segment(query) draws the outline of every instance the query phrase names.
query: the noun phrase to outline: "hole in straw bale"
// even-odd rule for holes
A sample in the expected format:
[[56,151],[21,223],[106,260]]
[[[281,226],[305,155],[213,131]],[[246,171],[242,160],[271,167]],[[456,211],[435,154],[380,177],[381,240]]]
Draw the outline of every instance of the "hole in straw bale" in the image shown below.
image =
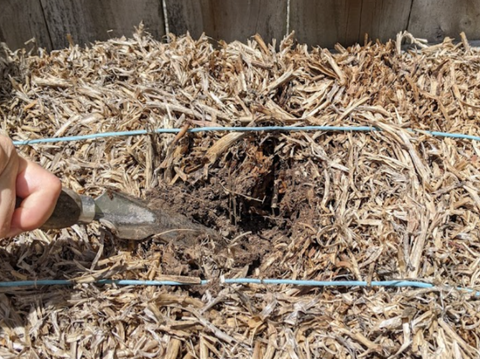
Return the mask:
[[[479,135],[478,112],[480,105],[477,49],[467,50],[448,41],[419,51],[401,52],[394,42],[338,49],[336,55],[320,48],[309,50],[288,37],[277,52],[256,37],[247,45],[237,42],[213,48],[207,38],[172,37],[170,44],[161,43],[140,32],[131,39],[114,39],[83,49],[78,46],[29,58],[24,68],[19,53],[8,55],[23,73],[17,87],[0,100],[1,128],[15,139],[172,127],[293,125],[378,126],[383,132],[188,133],[181,135],[154,135],[26,146],[18,149],[61,177],[65,186],[96,197],[106,187],[148,199],[152,206],[179,213],[222,234],[217,241],[204,234],[193,241],[164,241],[154,237],[141,242],[120,241],[98,224],[48,232],[36,231],[3,241],[0,250],[0,280],[75,279],[75,287],[7,289],[0,296],[0,356],[73,357],[83,354],[89,357],[249,357],[340,357],[397,356],[433,357],[445,349],[448,357],[478,357],[478,303],[450,289],[334,288],[319,290],[308,287],[221,284],[220,278],[247,277],[328,280],[379,280],[418,279],[437,284],[479,286],[479,151],[477,142],[433,137],[404,130],[413,128]],[[213,281],[207,286],[154,287],[90,284],[100,278],[178,280],[195,284],[202,277]]]

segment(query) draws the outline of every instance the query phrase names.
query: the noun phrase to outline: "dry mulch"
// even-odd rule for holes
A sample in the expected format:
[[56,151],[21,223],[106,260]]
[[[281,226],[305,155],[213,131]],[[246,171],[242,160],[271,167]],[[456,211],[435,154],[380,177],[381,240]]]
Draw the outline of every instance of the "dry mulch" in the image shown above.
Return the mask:
[[[212,44],[208,38],[170,37],[168,43],[159,42],[140,30],[134,37],[98,42],[86,48],[75,46],[50,53],[5,52],[0,63],[0,116],[2,130],[15,140],[142,129],[214,126],[321,125],[379,127],[382,132],[223,132],[163,134],[22,146],[18,150],[60,177],[66,187],[94,196],[113,188],[148,200],[153,207],[168,208],[216,231],[222,240],[204,236],[187,243],[155,236],[140,242],[121,241],[99,224],[46,232],[38,230],[0,242],[0,280],[71,279],[78,283],[71,287],[5,288],[0,290],[0,357],[5,358],[27,357],[38,358],[367,358],[371,357],[420,358],[475,358],[479,356],[479,301],[472,295],[454,287],[480,288],[480,192],[480,149],[477,141],[434,137],[408,128],[480,135],[480,58],[478,49],[447,39],[441,44],[428,47],[405,33],[385,44],[372,42],[344,49],[339,44],[334,51],[297,44],[292,34],[275,47],[255,35],[248,43]],[[224,284],[221,277],[331,280],[419,280],[435,284],[434,288],[333,288]],[[171,276],[191,280],[210,279],[208,286],[155,287],[102,285],[91,283],[97,279],[162,279]],[[403,38],[417,45],[403,52]]]

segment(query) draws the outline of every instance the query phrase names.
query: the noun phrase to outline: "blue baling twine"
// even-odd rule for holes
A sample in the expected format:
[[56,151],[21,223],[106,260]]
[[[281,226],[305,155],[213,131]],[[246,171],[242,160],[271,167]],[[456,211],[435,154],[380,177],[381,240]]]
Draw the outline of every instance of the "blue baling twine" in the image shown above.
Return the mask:
[[[290,285],[299,286],[324,287],[392,287],[435,288],[434,284],[417,281],[373,281],[369,282],[363,281],[325,281],[282,279],[267,279],[237,278],[235,279],[223,279],[221,283],[230,284]],[[382,131],[378,128],[365,126],[266,126],[264,127],[204,127],[187,129],[187,132],[193,133],[202,132],[238,132],[283,131],[287,132],[294,131],[322,131],[369,132]],[[180,133],[183,129],[175,128],[171,129],[159,128],[152,130],[141,130],[99,133],[85,135],[35,139],[31,140],[13,141],[16,146],[48,143],[78,141],[112,137],[131,136],[164,133]],[[88,283],[105,284],[113,284],[121,286],[174,286],[197,285],[207,285],[210,281],[204,280],[194,284],[173,281],[137,280],[121,280],[101,279]],[[27,280],[21,281],[0,282],[0,287],[6,288],[32,286],[74,285],[79,283],[69,280]],[[407,129],[408,131],[428,134],[432,136],[480,141],[480,136],[476,136],[457,133],[453,133]],[[480,298],[480,292],[472,289],[457,287],[456,290],[463,291]]]
[[[253,132],[266,131],[270,132],[277,131],[283,131],[287,132],[296,131],[327,131],[332,132],[336,131],[353,132],[369,132],[382,131],[379,128],[367,126],[285,126],[267,126],[263,127],[202,127],[189,129],[186,131],[191,133],[206,132]],[[69,142],[112,137],[131,136],[135,136],[151,134],[166,133],[179,133],[183,129],[177,128],[168,129],[162,128],[151,130],[140,130],[113,132],[96,133],[85,135],[35,139],[30,140],[12,141],[16,146],[37,144],[42,143]],[[469,135],[458,133],[453,133],[408,129],[408,131],[428,134],[433,136],[480,141],[480,136]]]
[[[229,284],[248,284],[271,285],[287,285],[317,287],[394,287],[401,288],[408,287],[428,289],[436,289],[435,285],[419,281],[396,280],[384,281],[327,281],[305,280],[281,279],[265,279],[243,278],[236,278],[232,279],[223,279],[220,283]],[[112,284],[120,286],[179,286],[206,285],[211,282],[208,280],[202,280],[197,283],[184,283],[175,281],[159,280],[124,280],[100,279],[87,283],[89,284]],[[35,286],[33,287],[46,286],[70,286],[83,283],[72,280],[27,280],[21,281],[0,282],[0,288],[24,287]],[[480,291],[476,291],[472,289],[457,287],[456,290],[465,292],[480,298]],[[453,287],[447,287],[442,289],[453,289]]]

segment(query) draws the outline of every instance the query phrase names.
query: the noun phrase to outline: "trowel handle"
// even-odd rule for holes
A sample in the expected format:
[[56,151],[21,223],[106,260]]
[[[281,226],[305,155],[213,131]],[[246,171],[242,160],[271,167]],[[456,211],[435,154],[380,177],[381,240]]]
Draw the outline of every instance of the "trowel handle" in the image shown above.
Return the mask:
[[[69,189],[63,188],[60,194],[53,212],[51,216],[41,228],[45,230],[50,229],[59,229],[69,227],[78,223],[88,223],[94,220],[95,212],[95,203],[92,197],[82,196]],[[17,208],[22,200],[17,198]]]

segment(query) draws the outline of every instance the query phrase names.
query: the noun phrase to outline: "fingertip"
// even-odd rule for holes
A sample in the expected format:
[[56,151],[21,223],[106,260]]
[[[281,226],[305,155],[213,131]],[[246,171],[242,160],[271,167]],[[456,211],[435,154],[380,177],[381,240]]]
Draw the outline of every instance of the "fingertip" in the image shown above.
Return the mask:
[[52,194],[56,195],[55,196],[55,204],[58,199],[62,190],[62,183],[59,178],[52,174],[51,173],[52,181],[52,187],[51,185],[52,190]]
[[53,212],[53,210],[57,202],[62,190],[62,184],[59,178],[54,175],[50,173],[48,173],[48,177],[45,182],[45,187],[48,187],[48,195],[44,194],[46,200],[49,196],[51,203],[46,203],[47,206],[51,207],[51,211]]

